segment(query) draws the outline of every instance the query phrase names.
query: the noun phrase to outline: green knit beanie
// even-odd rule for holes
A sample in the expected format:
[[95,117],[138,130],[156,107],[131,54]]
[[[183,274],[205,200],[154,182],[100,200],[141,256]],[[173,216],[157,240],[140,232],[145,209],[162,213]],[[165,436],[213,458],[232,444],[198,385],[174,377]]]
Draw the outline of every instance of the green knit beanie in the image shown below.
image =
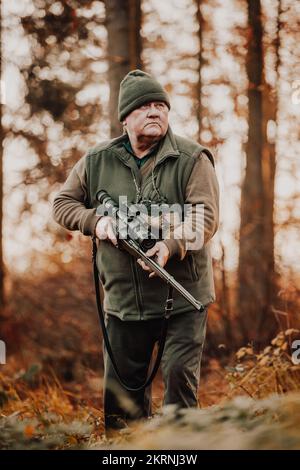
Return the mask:
[[118,117],[120,122],[135,109],[150,101],[164,101],[170,110],[170,103],[168,94],[158,82],[150,75],[140,70],[133,70],[126,75],[120,84],[118,111]]

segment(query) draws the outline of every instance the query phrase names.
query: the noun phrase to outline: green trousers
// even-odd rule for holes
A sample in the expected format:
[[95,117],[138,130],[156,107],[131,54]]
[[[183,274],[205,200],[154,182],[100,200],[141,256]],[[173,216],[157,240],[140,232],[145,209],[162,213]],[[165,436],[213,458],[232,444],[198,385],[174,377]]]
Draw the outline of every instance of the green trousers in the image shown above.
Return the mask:
[[[163,405],[176,404],[179,408],[198,407],[198,391],[200,376],[200,365],[206,330],[207,308],[201,313],[195,310],[186,313],[174,315],[170,317],[165,347],[161,363],[161,368],[164,384],[164,396]],[[161,319],[142,321],[123,321],[112,315],[106,315],[106,325],[111,345],[120,374],[124,382],[130,387],[135,388],[143,384],[154,363],[150,361],[155,344],[160,338],[162,323]],[[103,341],[104,373],[104,393],[103,397],[105,424],[106,430],[122,428],[128,421],[151,416],[151,385],[140,392],[129,392],[122,386],[117,378]]]

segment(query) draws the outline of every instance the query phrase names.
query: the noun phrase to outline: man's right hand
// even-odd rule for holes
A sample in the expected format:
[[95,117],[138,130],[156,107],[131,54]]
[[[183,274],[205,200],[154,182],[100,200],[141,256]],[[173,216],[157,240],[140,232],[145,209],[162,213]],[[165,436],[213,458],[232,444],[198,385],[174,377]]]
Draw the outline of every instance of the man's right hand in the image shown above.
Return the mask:
[[96,236],[101,240],[110,240],[113,244],[116,247],[118,243],[114,229],[113,222],[113,218],[109,216],[102,216],[99,220],[96,225],[95,232]]

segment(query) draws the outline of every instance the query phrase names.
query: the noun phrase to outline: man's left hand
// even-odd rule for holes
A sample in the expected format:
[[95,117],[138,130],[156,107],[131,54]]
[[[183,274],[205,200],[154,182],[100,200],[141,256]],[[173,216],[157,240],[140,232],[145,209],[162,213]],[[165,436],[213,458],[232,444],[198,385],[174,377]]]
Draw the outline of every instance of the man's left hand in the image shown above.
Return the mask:
[[[148,257],[152,257],[161,267],[164,267],[168,260],[170,255],[169,250],[167,246],[164,242],[160,241],[158,241],[154,246],[154,247],[149,250],[145,253]],[[140,266],[146,271],[151,271],[149,278],[156,276],[155,272],[152,272],[151,268],[148,267],[140,257],[137,261]]]

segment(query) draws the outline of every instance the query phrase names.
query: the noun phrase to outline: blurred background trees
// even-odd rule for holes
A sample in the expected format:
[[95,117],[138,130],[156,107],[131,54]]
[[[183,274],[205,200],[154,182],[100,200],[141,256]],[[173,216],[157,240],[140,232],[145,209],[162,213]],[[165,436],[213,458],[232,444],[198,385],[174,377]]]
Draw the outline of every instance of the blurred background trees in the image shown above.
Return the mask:
[[[3,244],[2,235],[1,235],[3,231],[2,227],[3,221],[3,129],[1,124],[2,120],[2,81],[1,84],[1,89],[0,112],[0,322],[3,315],[4,303],[4,272],[3,249]],[[2,58],[1,54],[2,48],[2,5],[0,1],[0,78],[2,75]]]
[[122,134],[122,126],[118,119],[117,115],[119,87],[122,80],[129,70],[142,69],[141,50],[142,52],[142,39],[140,34],[141,28],[141,0],[105,0],[107,36],[108,40],[107,50],[108,56],[108,78],[110,93],[109,103],[110,131],[111,137],[116,137]]
[[156,76],[170,93],[172,107],[169,119],[175,132],[198,140],[214,152],[221,191],[221,226],[212,243],[218,301],[211,307],[206,354],[226,357],[240,345],[250,343],[257,347],[264,345],[282,328],[299,325],[300,264],[295,254],[299,251],[299,133],[300,106],[297,91],[299,76],[299,3],[294,0],[171,0],[160,2],[156,0],[56,1],[41,0],[15,1],[2,0],[2,79],[5,84],[5,94],[2,98],[2,128],[4,156],[4,197],[5,207],[3,233],[6,275],[5,280],[6,305],[0,335],[15,352],[22,350],[24,362],[31,360],[40,351],[39,361],[60,365],[66,377],[76,377],[78,361],[89,367],[99,368],[100,337],[95,308],[91,272],[89,240],[77,233],[68,233],[53,222],[50,217],[52,199],[72,166],[89,148],[100,141],[120,134],[123,130],[117,119],[117,103],[119,82],[130,69],[142,68]]

